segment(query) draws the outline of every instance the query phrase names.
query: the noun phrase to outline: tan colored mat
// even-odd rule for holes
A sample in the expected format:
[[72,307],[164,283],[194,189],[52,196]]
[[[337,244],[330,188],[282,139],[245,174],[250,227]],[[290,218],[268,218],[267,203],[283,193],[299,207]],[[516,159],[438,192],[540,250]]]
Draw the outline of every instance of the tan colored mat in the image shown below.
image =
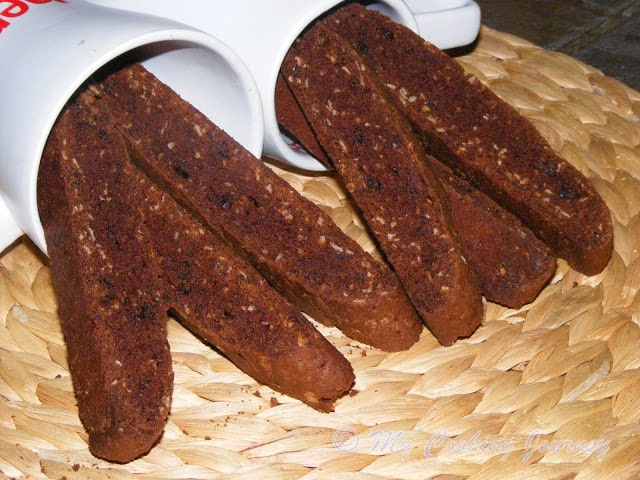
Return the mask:
[[[126,465],[113,465],[95,459],[88,453],[85,434],[78,419],[48,269],[29,241],[22,240],[0,257],[0,471],[8,477],[42,479],[140,478],[397,479],[632,479],[640,474],[640,228],[640,94],[568,57],[540,49],[520,39],[484,28],[477,49],[458,60],[534,122],[555,148],[593,180],[614,214],[615,256],[604,273],[587,279],[561,263],[553,282],[534,303],[516,311],[488,304],[485,323],[473,337],[448,348],[440,347],[427,332],[412,350],[390,355],[356,344],[332,329],[321,329],[351,360],[358,376],[354,394],[341,400],[333,414],[322,414],[259,385],[175,323],[169,325],[176,380],[172,413],[162,441],[148,456]],[[334,180],[323,176],[309,177],[277,170],[304,193],[326,208],[344,229],[370,249],[374,248]]]

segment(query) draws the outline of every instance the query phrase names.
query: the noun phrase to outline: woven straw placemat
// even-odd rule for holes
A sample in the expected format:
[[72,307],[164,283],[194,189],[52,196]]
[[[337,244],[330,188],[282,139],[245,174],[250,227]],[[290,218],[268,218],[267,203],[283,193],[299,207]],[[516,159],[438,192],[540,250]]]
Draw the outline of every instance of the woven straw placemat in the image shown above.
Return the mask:
[[[322,414],[258,384],[174,322],[169,323],[175,374],[175,391],[171,416],[160,444],[145,457],[126,465],[114,465],[93,458],[87,450],[86,436],[78,419],[47,262],[26,239],[19,242],[0,257],[0,471],[8,477],[41,479],[131,478],[410,479],[636,479],[640,472],[640,243],[640,94],[569,57],[541,49],[521,39],[482,27],[478,48],[458,60],[533,122],[555,149],[592,179],[612,211],[615,228],[615,252],[609,267],[598,276],[586,278],[560,262],[554,279],[535,302],[515,311],[487,303],[485,324],[471,338],[444,349],[426,331],[420,342],[407,352],[388,354],[357,344],[332,329],[320,328],[351,361],[358,377],[353,394],[340,400],[334,413]],[[374,248],[340,187],[330,176],[306,176],[278,169],[286,179],[332,214],[337,223],[372,252]]]

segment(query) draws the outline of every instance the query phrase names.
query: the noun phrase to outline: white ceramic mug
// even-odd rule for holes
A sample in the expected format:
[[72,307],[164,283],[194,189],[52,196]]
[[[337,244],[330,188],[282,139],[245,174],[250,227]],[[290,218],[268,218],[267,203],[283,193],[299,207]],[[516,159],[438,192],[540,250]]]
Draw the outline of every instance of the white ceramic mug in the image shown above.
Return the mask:
[[261,156],[264,133],[262,107],[256,83],[244,62],[226,44],[208,34],[170,19],[106,8],[79,0],[14,0],[0,2],[0,58],[2,62],[0,77],[0,200],[0,252],[25,233],[46,253],[46,245],[38,213],[36,195],[38,170],[45,143],[56,119],[72,95],[91,75],[117,57],[127,55],[142,64],[257,156]]
[[[303,30],[319,17],[340,4],[344,0],[184,0],[180,2],[173,0],[88,0],[97,4],[159,15],[192,25],[221,39],[243,58],[256,80],[263,103],[265,133],[264,144],[264,154],[305,170],[316,171],[327,170],[323,165],[310,155],[296,147],[280,132],[275,109],[275,92],[279,69],[290,47]],[[413,13],[402,0],[374,0],[364,2],[368,8],[376,9],[417,32],[418,28]]]
[[441,49],[450,49],[465,46],[473,42],[479,34],[481,22],[481,11],[479,5],[474,0],[404,0],[415,15],[420,35]]

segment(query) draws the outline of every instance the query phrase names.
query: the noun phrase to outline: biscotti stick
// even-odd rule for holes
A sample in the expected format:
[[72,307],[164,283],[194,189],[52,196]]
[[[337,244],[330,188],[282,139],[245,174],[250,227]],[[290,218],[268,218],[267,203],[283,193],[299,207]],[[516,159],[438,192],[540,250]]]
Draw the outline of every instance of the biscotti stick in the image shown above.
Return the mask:
[[338,10],[326,19],[326,24],[350,42],[366,61],[387,88],[394,101],[423,136],[429,152],[517,216],[537,235],[550,245],[556,255],[566,260],[576,270],[587,275],[596,274],[603,270],[611,258],[613,247],[613,228],[609,210],[588,179],[565,160],[559,157],[532,124],[473,77],[468,77],[457,62],[413,32],[379,13],[353,3]]
[[116,164],[127,157],[126,145],[122,139],[113,138],[81,104],[73,103],[65,111],[52,130],[41,163],[38,186],[38,204],[45,235],[62,328],[68,353],[68,361],[81,420],[89,436],[89,448],[95,456],[116,462],[128,462],[146,453],[161,436],[170,407],[173,384],[173,375],[166,326],[167,319],[160,262],[150,247],[142,210],[130,203],[129,187]]
[[481,322],[483,315],[482,299],[475,279],[463,257],[452,227],[442,188],[429,166],[419,140],[414,136],[409,124],[386,97],[386,93],[350,46],[334,32],[318,22],[298,38],[285,58],[281,70],[318,140],[332,162],[342,182],[358,206],[367,225],[374,235],[382,251],[398,275],[414,305],[429,328],[442,344],[451,345],[457,338],[470,336]]
[[221,238],[243,255],[281,292],[295,305],[318,321],[339,327],[348,337],[388,351],[406,349],[416,342],[423,328],[418,317],[394,273],[384,264],[375,260],[335,225],[331,218],[318,207],[304,198],[260,160],[254,157],[190,105],[170,94],[170,90],[139,65],[106,77],[102,85],[107,95],[101,97],[111,115],[138,154],[135,161],[150,177],[184,205]]

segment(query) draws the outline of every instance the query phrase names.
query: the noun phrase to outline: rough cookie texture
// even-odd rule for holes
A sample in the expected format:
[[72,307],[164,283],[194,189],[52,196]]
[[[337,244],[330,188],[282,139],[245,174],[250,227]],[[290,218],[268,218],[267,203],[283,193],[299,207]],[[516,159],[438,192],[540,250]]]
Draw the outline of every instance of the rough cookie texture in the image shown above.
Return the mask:
[[449,345],[459,338],[469,336],[481,322],[483,315],[482,299],[475,278],[464,260],[452,226],[441,186],[429,166],[419,140],[413,134],[410,125],[386,97],[387,93],[348,43],[321,23],[316,23],[295,42],[282,65],[282,72],[323,148],[327,153],[346,188],[353,198],[384,254],[398,275],[414,305],[429,328],[442,344]]
[[428,151],[518,217],[537,235],[550,245],[556,255],[566,260],[575,269],[587,275],[596,274],[606,267],[613,250],[613,229],[609,210],[588,179],[575,168],[556,154],[533,125],[475,78],[468,76],[457,62],[410,30],[377,12],[353,3],[337,10],[326,19],[326,24],[348,40],[375,71],[398,106],[422,134]]
[[298,399],[323,412],[332,411],[335,400],[347,392],[355,380],[351,365],[330,342],[321,335],[305,317],[267,283],[265,279],[247,262],[210,232],[170,196],[161,191],[130,164],[131,170],[137,183],[131,186],[140,189],[135,193],[145,199],[147,225],[154,235],[152,242],[161,262],[162,271],[168,284],[166,290],[169,300],[170,310],[186,327],[219,350],[238,367],[261,383],[289,396]]
[[320,322],[338,327],[349,337],[385,350],[404,350],[416,342],[422,329],[422,324],[395,274],[384,264],[375,260],[335,225],[328,215],[298,193],[260,160],[254,157],[187,103],[171,97],[169,89],[142,68],[131,68],[106,77],[103,83],[105,95],[100,99],[110,105],[107,109],[137,153],[135,161],[147,174],[184,205],[221,238],[243,255],[291,302]]
[[498,205],[490,198],[456,175],[445,165],[429,155],[430,163],[434,170],[446,193],[454,228],[458,236],[464,256],[474,272],[480,286],[481,291],[487,300],[513,308],[518,308],[534,300],[553,275],[556,268],[556,260],[545,243],[540,240],[515,216]]
[[89,445],[93,455],[115,462],[127,462],[147,452],[161,436],[170,407],[173,384],[173,376],[166,327],[167,320],[160,261],[147,246],[148,235],[142,210],[130,204],[129,182],[124,179],[118,164],[128,155],[124,141],[111,136],[81,104],[75,103],[67,108],[52,131],[41,162],[38,189],[39,210],[44,228],[53,280],[59,306],[59,313],[68,353],[68,361],[81,420],[89,435]]

